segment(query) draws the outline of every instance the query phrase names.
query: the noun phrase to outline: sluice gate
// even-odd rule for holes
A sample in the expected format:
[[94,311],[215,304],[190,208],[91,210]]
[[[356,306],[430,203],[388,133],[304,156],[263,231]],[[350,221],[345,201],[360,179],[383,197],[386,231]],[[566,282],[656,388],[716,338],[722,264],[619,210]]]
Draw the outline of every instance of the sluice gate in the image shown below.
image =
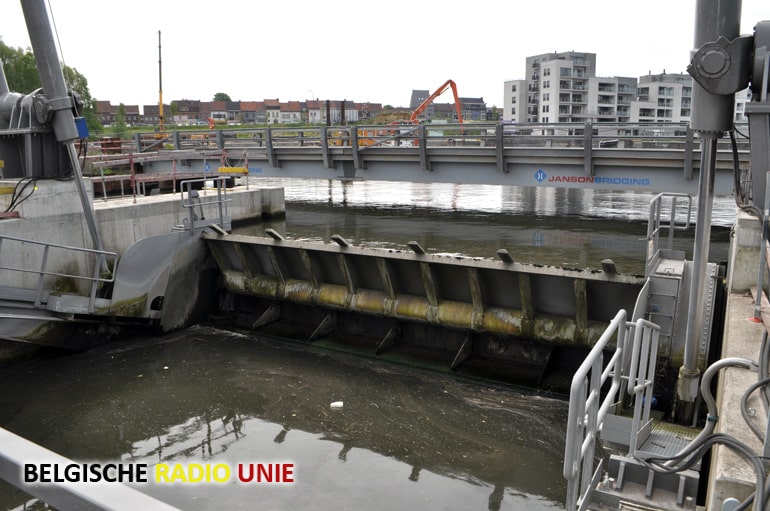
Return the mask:
[[632,310],[646,279],[602,270],[580,270],[516,263],[507,251],[498,251],[500,261],[429,254],[413,241],[405,251],[355,247],[339,236],[333,236],[334,243],[325,244],[286,240],[276,233],[270,238],[207,233],[203,236],[221,272],[222,284],[228,296],[224,308],[237,313],[240,327],[264,328],[279,321],[294,327],[293,336],[305,335],[309,341],[371,338],[371,343],[362,350],[379,355],[395,347],[429,354],[432,359],[445,357],[447,369],[469,364],[495,365],[499,363],[533,368],[538,384],[546,366],[556,363],[577,348],[591,348],[607,327],[619,307]]

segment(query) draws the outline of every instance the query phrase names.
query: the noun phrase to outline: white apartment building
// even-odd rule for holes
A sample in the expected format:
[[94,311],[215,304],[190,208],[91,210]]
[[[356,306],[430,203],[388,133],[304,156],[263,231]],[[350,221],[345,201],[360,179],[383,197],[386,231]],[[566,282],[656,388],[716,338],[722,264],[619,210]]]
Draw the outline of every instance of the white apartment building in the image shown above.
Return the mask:
[[[638,78],[624,77],[599,77],[595,76],[596,54],[579,52],[554,53],[526,57],[526,79],[506,81],[502,119],[506,123],[643,123],[685,123],[690,122],[693,81],[689,75],[668,73],[650,74]],[[750,90],[736,94],[735,122],[746,122],[745,105],[750,99]]]
[[686,74],[663,74],[650,74],[640,77],[637,86],[637,100],[631,103],[631,122],[661,122],[674,123],[689,122],[691,113],[692,91],[692,78]]
[[505,82],[504,101],[504,111],[502,116],[503,122],[514,123],[521,123],[526,122],[526,112],[527,108],[526,101],[527,96],[526,91],[527,87],[526,80],[511,80]]
[[584,117],[584,121],[620,123],[631,122],[632,113],[631,106],[636,99],[637,79],[629,77],[590,77],[588,84],[588,100],[587,113]]

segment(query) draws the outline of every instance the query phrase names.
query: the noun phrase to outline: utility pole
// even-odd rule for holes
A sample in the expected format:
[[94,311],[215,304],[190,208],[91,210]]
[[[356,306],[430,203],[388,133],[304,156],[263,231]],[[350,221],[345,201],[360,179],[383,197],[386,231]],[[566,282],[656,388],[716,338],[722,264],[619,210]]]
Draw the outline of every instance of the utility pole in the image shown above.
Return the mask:
[[162,78],[162,70],[161,47],[161,32],[159,29],[158,34],[158,50],[159,58],[158,62],[159,66],[159,132],[163,132],[164,117],[163,106]]

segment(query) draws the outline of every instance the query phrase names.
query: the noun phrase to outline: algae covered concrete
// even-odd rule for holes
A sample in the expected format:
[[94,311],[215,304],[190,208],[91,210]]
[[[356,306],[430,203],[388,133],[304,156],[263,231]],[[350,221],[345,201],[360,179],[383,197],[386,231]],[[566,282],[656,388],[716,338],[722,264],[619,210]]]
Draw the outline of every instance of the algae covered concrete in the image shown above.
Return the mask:
[[[30,196],[15,207],[21,217],[0,220],[2,235],[45,243],[84,248],[93,248],[74,181],[39,180],[31,183],[24,193]],[[122,255],[128,247],[140,239],[169,232],[183,221],[187,211],[182,207],[180,193],[144,196],[112,198],[106,200],[90,197],[104,249]],[[259,219],[265,217],[279,217],[286,215],[283,188],[260,188],[252,185],[227,189],[228,213],[234,221]],[[69,275],[91,275],[94,258],[82,252],[57,249],[50,252],[47,263],[48,271]],[[43,245],[6,241],[3,246],[2,258],[4,266],[36,270],[41,267],[43,256]],[[35,289],[38,277],[37,273],[9,272],[4,278],[3,285]],[[3,188],[14,188],[20,182],[16,180],[2,180],[0,184]],[[44,284],[44,288],[52,288],[55,284],[52,279]]]

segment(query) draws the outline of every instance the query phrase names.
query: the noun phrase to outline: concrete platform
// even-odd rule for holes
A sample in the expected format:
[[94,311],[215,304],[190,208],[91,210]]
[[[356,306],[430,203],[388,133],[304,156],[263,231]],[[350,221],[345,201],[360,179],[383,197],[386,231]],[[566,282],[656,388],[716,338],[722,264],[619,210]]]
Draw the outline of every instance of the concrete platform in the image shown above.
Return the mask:
[[[759,220],[739,211],[733,233],[730,251],[731,255],[725,330],[721,358],[735,357],[758,361],[761,341],[765,325],[755,320],[755,301],[749,290],[757,285],[757,272],[759,264],[760,230]],[[720,372],[716,394],[719,417],[715,432],[727,434],[745,443],[760,456],[762,452],[762,444],[745,423],[740,410],[742,395],[758,379],[757,373],[738,367],[729,367]],[[706,504],[706,510],[720,510],[725,500],[732,497],[743,501],[755,491],[755,475],[751,465],[744,459],[726,447],[716,446],[712,452],[712,457]],[[757,391],[747,403],[755,412],[753,419],[760,430],[765,431],[767,422],[766,412]]]

